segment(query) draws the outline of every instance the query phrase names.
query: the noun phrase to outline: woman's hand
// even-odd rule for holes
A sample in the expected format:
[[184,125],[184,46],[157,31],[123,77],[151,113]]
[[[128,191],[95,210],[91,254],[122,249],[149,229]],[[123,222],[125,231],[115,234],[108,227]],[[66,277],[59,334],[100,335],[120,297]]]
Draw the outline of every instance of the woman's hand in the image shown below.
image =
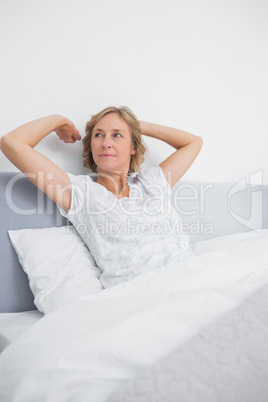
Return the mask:
[[139,121],[141,132],[142,135],[146,135],[146,129],[148,129],[148,122],[143,121]]
[[58,135],[59,139],[64,141],[66,143],[74,143],[78,140],[81,140],[81,136],[75,126],[71,121],[67,119],[66,123],[65,123],[61,126],[55,130],[56,134]]

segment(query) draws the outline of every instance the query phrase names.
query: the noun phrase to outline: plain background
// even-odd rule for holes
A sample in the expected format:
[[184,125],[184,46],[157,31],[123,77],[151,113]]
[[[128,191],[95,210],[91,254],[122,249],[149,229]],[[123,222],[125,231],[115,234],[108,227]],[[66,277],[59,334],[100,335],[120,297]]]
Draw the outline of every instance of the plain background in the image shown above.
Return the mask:
[[[60,113],[73,120],[83,137],[85,124],[91,115],[110,105],[127,105],[139,119],[182,129],[202,137],[204,141],[203,150],[183,179],[222,182],[226,181],[237,182],[261,170],[264,184],[268,184],[268,138],[267,134],[268,122],[268,2],[264,0],[134,0],[100,0],[96,1],[74,0],[0,0],[0,11],[1,135],[28,121],[54,113]],[[38,150],[50,158],[65,171],[77,174],[87,172],[82,166],[81,142],[71,145],[62,143],[53,132],[37,146]],[[146,162],[141,167],[146,168],[161,162],[175,150],[161,141],[144,137],[148,150]],[[16,171],[15,167],[0,153],[1,171]]]

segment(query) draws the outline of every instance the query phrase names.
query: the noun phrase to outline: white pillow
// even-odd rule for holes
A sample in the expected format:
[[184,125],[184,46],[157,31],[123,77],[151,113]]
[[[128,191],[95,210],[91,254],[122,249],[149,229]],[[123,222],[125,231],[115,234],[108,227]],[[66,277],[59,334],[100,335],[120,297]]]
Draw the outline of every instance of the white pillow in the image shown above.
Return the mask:
[[229,235],[221,236],[204,241],[199,241],[192,244],[192,248],[195,254],[201,254],[205,252],[218,251],[224,251],[231,252],[237,255],[261,264],[267,264],[268,229],[264,229],[258,232],[256,231],[251,231],[247,232]]
[[34,296],[34,302],[38,310],[46,314],[79,297],[99,292],[104,288],[99,280],[100,270],[96,265],[89,251],[73,226],[63,226],[50,228],[34,229],[10,230],[8,231],[11,242],[18,256],[18,258],[24,270],[28,276],[30,287]]

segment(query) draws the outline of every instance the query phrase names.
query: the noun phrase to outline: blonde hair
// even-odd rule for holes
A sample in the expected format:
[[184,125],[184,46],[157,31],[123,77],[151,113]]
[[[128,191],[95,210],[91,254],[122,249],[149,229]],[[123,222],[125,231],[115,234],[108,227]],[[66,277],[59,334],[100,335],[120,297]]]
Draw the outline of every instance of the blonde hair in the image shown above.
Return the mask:
[[136,151],[135,155],[131,155],[130,165],[129,167],[128,174],[140,171],[140,166],[144,160],[144,155],[147,150],[142,138],[140,126],[139,122],[134,114],[128,107],[124,106],[117,107],[113,106],[109,106],[104,109],[95,115],[91,115],[91,119],[86,123],[86,129],[85,127],[86,135],[82,141],[83,145],[83,151],[82,155],[84,159],[83,163],[85,167],[90,168],[95,174],[97,171],[97,166],[93,159],[92,155],[91,144],[91,140],[94,127],[98,122],[101,118],[110,113],[116,113],[122,117],[126,122],[129,126],[132,142]]

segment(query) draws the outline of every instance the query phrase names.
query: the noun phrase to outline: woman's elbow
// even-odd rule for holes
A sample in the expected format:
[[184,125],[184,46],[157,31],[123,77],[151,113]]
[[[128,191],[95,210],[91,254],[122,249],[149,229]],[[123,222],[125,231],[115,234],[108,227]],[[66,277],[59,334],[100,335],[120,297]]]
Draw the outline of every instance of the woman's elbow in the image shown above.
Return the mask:
[[4,150],[6,146],[6,135],[3,135],[0,139],[0,149],[4,154]]
[[[7,155],[14,147],[13,141],[12,140],[9,135],[10,134],[6,134],[2,136],[0,140],[0,148],[4,155],[5,153],[6,157]],[[13,143],[13,148],[12,146]]]
[[203,145],[203,138],[199,136],[195,136],[197,137],[195,141],[196,141],[197,147],[199,148],[199,152],[200,151]]

